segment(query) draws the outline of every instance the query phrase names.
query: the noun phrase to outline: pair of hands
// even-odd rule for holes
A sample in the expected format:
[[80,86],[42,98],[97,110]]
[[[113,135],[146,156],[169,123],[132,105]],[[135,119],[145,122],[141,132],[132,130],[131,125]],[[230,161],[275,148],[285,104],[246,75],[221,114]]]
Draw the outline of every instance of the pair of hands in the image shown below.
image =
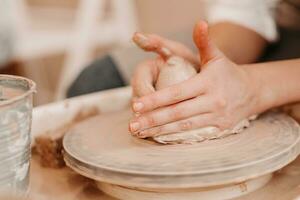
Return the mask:
[[183,131],[208,126],[214,126],[222,130],[230,128],[243,119],[251,115],[256,114],[259,101],[257,93],[259,90],[259,84],[253,73],[243,66],[239,66],[231,61],[213,44],[208,35],[208,25],[202,21],[195,25],[193,36],[194,42],[198,49],[201,62],[195,54],[182,44],[154,35],[146,35],[148,51],[154,51],[159,52],[165,48],[170,50],[172,54],[182,57],[197,66],[199,73],[195,76],[183,82],[155,92],[154,85],[159,73],[160,66],[164,64],[164,58],[162,57],[144,61],[137,67],[132,80],[133,93],[135,97],[132,103],[132,108],[136,115],[130,122],[129,127],[130,132],[135,135],[142,138]]

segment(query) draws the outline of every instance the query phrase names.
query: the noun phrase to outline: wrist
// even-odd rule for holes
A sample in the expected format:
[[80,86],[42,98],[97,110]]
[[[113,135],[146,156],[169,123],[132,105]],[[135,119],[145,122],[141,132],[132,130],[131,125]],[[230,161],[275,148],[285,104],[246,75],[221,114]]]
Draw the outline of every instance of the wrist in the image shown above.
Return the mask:
[[275,93],[272,89],[268,83],[267,85],[266,78],[262,70],[260,70],[260,67],[255,66],[251,64],[246,64],[248,65],[243,65],[243,67],[248,75],[253,92],[253,105],[252,114],[258,114],[276,106],[277,106],[278,103],[276,102],[277,98]]

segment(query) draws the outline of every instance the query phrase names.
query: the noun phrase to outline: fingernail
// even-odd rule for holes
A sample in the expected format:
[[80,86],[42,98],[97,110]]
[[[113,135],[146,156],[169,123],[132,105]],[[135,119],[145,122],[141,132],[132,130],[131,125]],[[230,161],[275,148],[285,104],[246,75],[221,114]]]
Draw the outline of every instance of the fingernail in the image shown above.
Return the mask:
[[137,112],[143,109],[144,106],[143,103],[139,102],[135,102],[134,104],[133,102],[133,109],[136,113]]
[[147,137],[147,132],[143,131],[142,131],[138,133],[137,132],[137,136],[141,138],[143,138]]
[[138,133],[136,132],[131,132],[132,137],[133,136],[137,136]]
[[148,42],[148,37],[145,35],[141,33],[137,33],[137,35],[136,35],[138,38],[140,42],[144,43]]
[[148,44],[149,46],[149,41],[148,37],[141,33],[137,33],[135,36],[134,40],[136,44],[142,48],[147,48]]
[[135,112],[134,115],[136,117],[138,117],[142,115],[138,112]]
[[139,130],[140,128],[140,123],[138,122],[134,122],[130,123],[130,130],[134,132]]
[[164,56],[168,58],[169,57],[173,54],[171,52],[168,48],[164,47],[163,47],[159,50],[161,50],[161,52],[163,55]]

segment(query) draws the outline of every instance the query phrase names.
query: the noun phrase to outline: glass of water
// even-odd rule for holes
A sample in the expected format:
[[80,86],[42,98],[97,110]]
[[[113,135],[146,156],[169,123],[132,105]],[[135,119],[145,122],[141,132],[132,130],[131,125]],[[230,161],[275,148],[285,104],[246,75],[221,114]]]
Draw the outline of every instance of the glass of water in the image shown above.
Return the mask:
[[22,77],[7,75],[0,75],[0,193],[24,194],[27,192],[29,181],[30,155],[30,148],[31,138],[30,136],[32,112],[32,98],[36,87],[34,82],[28,79]]

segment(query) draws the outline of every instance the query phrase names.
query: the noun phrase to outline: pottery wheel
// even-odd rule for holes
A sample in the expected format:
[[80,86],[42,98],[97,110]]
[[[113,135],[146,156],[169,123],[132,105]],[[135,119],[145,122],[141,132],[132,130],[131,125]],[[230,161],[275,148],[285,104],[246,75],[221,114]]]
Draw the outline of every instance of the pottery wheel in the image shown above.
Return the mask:
[[238,183],[269,174],[283,167],[295,159],[299,152],[300,129],[298,124],[287,115],[273,112],[262,115],[259,119],[252,122],[251,126],[241,133],[220,139],[207,141],[191,145],[163,145],[152,141],[140,139],[131,136],[128,131],[128,122],[131,115],[130,111],[119,111],[94,117],[80,123],[64,136],[63,144],[65,152],[65,159],[68,165],[80,174],[105,183],[134,188],[145,188],[149,190],[153,188],[167,189],[178,188],[177,189],[207,187]]

